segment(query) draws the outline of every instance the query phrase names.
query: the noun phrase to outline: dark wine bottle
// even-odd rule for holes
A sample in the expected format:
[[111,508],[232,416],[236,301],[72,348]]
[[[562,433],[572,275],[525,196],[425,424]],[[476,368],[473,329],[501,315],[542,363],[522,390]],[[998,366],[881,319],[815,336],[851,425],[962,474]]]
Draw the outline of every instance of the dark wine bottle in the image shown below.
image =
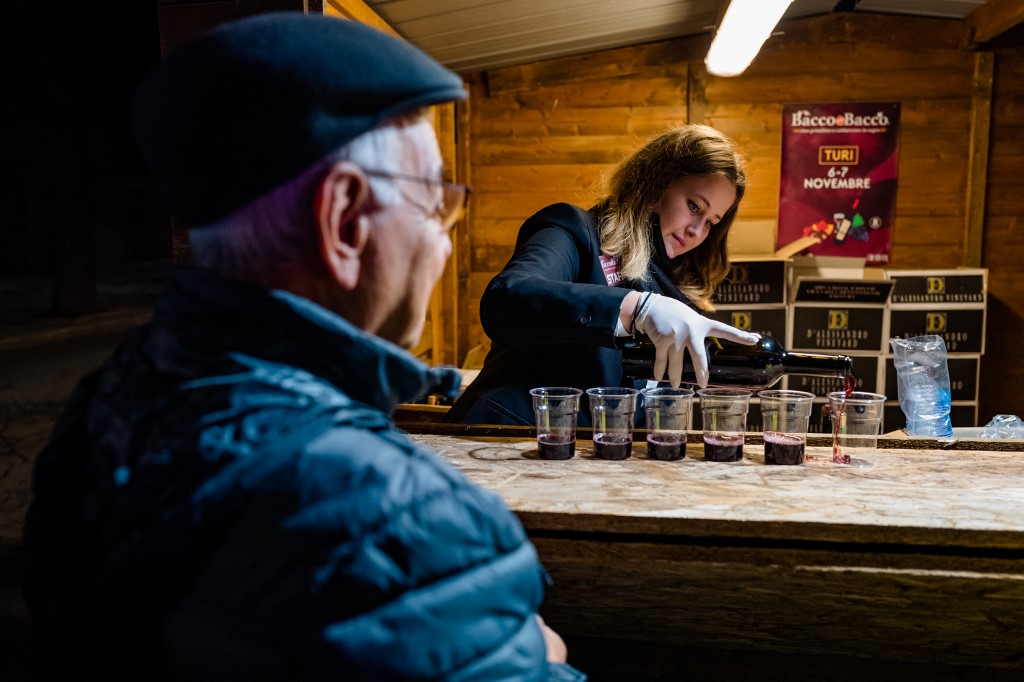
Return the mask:
[[[749,346],[710,337],[705,340],[709,365],[709,385],[742,387],[757,390],[767,388],[778,382],[784,375],[791,374],[844,378],[852,373],[852,360],[849,356],[788,352],[772,337],[762,336],[758,343]],[[627,341],[623,348],[623,368],[626,376],[635,379],[652,379],[656,348],[646,336]],[[684,363],[682,383],[696,383],[692,362],[687,351]]]

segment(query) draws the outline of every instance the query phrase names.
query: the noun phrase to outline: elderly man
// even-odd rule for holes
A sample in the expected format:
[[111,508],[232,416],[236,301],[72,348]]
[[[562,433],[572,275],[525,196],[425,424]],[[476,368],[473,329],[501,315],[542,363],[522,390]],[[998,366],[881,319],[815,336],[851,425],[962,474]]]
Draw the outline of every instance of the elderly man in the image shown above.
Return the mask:
[[177,274],[157,305],[152,322],[130,335],[106,364],[80,384],[38,465],[25,537],[32,561],[28,600],[57,661],[95,668],[109,679],[327,679],[582,680],[565,662],[565,645],[537,616],[546,577],[523,530],[505,506],[396,430],[388,416],[396,403],[457,387],[455,371],[429,368],[404,351],[419,339],[430,294],[452,249],[448,231],[462,212],[467,188],[443,182],[439,149],[423,107],[465,97],[460,79],[411,46],[355,22],[277,12],[228,24],[179,47],[141,84],[132,117],[143,153],[173,214],[189,227],[197,267]]

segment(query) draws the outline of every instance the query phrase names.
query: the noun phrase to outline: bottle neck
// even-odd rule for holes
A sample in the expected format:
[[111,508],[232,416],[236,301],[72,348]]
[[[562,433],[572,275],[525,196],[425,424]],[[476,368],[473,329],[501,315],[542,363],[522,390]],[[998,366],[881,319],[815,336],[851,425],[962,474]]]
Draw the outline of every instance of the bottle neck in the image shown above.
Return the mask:
[[787,374],[793,374],[842,378],[852,372],[852,360],[849,356],[793,352],[787,352],[784,361],[784,369]]

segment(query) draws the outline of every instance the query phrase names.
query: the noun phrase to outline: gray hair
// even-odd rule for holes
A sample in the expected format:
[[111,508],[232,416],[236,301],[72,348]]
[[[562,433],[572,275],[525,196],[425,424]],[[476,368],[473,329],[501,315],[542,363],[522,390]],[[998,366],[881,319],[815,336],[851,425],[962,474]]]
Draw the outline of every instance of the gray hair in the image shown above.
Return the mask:
[[[296,176],[216,222],[193,228],[188,232],[195,264],[234,278],[257,279],[262,275],[308,265],[318,252],[314,210],[315,195],[322,180],[334,163],[348,160],[367,169],[398,171],[397,165],[405,143],[399,131],[411,119],[403,117],[361,135]],[[390,205],[400,202],[400,196],[392,184],[369,177],[374,197],[379,204]]]

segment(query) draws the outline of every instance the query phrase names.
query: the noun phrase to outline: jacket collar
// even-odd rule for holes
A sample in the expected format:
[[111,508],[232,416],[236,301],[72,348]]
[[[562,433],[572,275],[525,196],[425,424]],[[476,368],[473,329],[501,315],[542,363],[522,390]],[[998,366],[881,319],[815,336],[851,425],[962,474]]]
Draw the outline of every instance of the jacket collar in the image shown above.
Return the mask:
[[171,331],[170,338],[190,355],[198,351],[202,357],[234,352],[300,368],[335,385],[352,398],[390,412],[397,403],[415,401],[433,392],[454,396],[459,386],[459,371],[449,367],[430,367],[396,345],[359,329],[343,318],[309,300],[283,290],[268,290],[253,284],[226,279],[206,270],[183,270],[175,275],[155,308],[154,325],[158,330],[165,327]]

